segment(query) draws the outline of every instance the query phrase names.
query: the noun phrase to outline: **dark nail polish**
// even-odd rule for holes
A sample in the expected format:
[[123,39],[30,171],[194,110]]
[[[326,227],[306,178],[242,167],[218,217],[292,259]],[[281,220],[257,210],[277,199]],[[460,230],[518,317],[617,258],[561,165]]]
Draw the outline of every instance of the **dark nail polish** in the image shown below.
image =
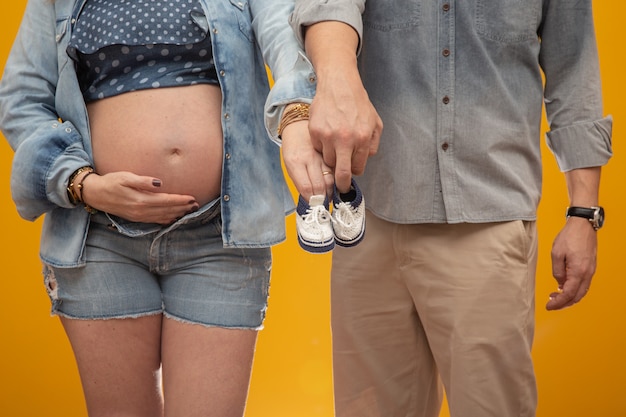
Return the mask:
[[152,185],[155,187],[160,187],[162,184],[161,180],[157,179],[153,179],[152,181]]

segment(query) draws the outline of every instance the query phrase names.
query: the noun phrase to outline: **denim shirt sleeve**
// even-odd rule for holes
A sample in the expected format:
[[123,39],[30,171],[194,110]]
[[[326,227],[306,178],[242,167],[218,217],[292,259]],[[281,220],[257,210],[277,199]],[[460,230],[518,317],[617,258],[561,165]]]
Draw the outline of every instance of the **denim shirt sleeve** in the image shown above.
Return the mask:
[[603,115],[599,62],[593,21],[591,1],[550,0],[544,2],[544,16],[540,32],[541,40],[540,63],[545,75],[545,84],[544,99],[550,130],[547,134],[547,143],[556,158],[561,171],[605,165],[612,155],[612,117]]
[[312,65],[306,56],[301,51],[297,57],[292,70],[284,76],[279,78],[275,77],[274,84],[265,104],[265,123],[266,129],[270,137],[276,144],[280,145],[281,141],[278,135],[278,128],[284,109],[287,104],[296,102],[311,103],[315,93],[316,83],[316,77]]
[[294,102],[311,102],[315,92],[315,77],[312,65],[304,55],[303,51],[288,23],[289,14],[293,11],[293,0],[257,0],[250,2],[253,19],[253,25],[258,43],[265,61],[270,69],[274,83],[265,103],[265,127],[271,139],[280,144],[277,133],[278,125],[285,105]]
[[56,21],[54,4],[43,0],[30,0],[27,5],[24,17],[6,65],[0,85],[0,126],[4,135],[15,152],[11,176],[11,192],[19,214],[27,220],[34,220],[43,214],[58,207],[73,208],[66,191],[68,179],[73,171],[82,166],[89,165],[90,158],[83,148],[81,135],[71,123],[60,121],[55,108],[55,96],[58,80],[58,66],[56,38]]
[[[316,86],[316,77],[312,65],[302,50],[288,78],[281,78],[274,73],[275,83],[265,107],[266,111],[266,127],[270,136],[276,143],[281,144],[277,134],[278,125],[285,105],[291,102],[311,102]],[[361,15],[364,9],[365,0],[338,0],[331,2],[324,0],[295,0],[294,10],[289,16],[289,21],[300,48],[304,46],[304,27],[318,22],[330,20],[343,22],[353,27],[359,36],[359,45],[357,53],[361,50],[362,22]],[[307,88],[306,96],[299,96],[295,95],[289,91],[301,92],[301,86]],[[308,81],[308,86],[300,80],[304,76]]]

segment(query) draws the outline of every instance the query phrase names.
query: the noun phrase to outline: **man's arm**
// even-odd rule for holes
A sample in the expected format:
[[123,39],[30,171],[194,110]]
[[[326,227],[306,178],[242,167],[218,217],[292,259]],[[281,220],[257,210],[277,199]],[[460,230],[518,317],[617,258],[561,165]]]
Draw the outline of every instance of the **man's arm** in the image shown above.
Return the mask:
[[[546,306],[547,310],[555,310],[570,306],[581,300],[589,290],[596,267],[597,239],[597,232],[588,220],[580,217],[569,217],[564,227],[555,239],[552,250],[552,273],[558,284],[560,290],[551,294],[550,299]],[[573,170],[565,173],[570,201],[570,206],[589,207],[598,206],[598,199],[601,167],[590,168]]]
[[325,161],[329,166],[334,167],[335,179],[339,192],[349,191],[351,176],[363,174],[368,157],[376,153],[382,129],[382,122],[369,99],[361,81],[357,66],[357,51],[359,39],[354,29],[348,25],[338,21],[324,21],[307,28],[305,34],[305,49],[315,69],[318,81],[316,95],[311,106],[311,116],[309,128],[314,148],[322,153]]
[[[308,123],[298,122],[287,125],[281,135],[283,160],[287,171],[299,193],[307,200],[311,195],[330,194],[335,183],[340,192],[345,192],[349,190],[352,173],[361,174],[368,156],[376,151],[380,130],[374,136],[370,117],[362,118],[359,112],[364,111],[353,104],[366,104],[365,109],[367,115],[373,114],[378,118],[369,100],[361,82],[357,66],[356,53],[359,41],[358,33],[348,24],[337,21],[322,21],[302,28],[306,52],[315,70],[317,82],[316,93],[310,108],[310,118]],[[334,173],[334,177],[329,175],[324,174],[330,171]]]
[[[603,116],[600,74],[591,2],[573,2],[566,0],[552,0],[545,9],[540,33],[541,39],[540,63],[545,75],[545,92],[546,113],[550,128],[547,137],[548,145],[555,155],[561,171],[565,173],[571,206],[591,207],[598,205],[598,198],[601,167],[607,163],[611,156],[612,118]],[[552,271],[560,290],[552,294],[545,308],[552,310],[564,308],[581,300],[588,290],[596,268],[597,236],[591,224],[584,218],[570,217],[562,230],[555,239],[552,251]]]

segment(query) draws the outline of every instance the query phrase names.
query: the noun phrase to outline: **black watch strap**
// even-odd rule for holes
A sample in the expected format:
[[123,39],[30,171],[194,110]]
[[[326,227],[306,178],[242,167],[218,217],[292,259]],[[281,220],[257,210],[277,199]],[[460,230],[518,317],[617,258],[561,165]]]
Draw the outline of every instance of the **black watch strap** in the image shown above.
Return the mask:
[[605,216],[603,207],[582,207],[572,206],[567,209],[566,213],[566,217],[579,217],[587,219],[591,224],[594,230],[599,230],[603,225]]

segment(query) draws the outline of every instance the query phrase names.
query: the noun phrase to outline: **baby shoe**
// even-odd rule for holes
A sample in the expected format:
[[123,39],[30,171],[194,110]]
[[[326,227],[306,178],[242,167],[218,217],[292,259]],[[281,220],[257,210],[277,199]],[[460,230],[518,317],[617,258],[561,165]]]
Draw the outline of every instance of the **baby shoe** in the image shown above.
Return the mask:
[[333,197],[332,220],[332,225],[335,237],[335,242],[339,245],[345,247],[351,247],[357,245],[363,239],[365,231],[365,205],[364,198],[354,179],[352,179],[350,190],[346,193],[340,193],[336,188]]
[[298,240],[301,247],[305,250],[312,253],[323,253],[331,251],[334,247],[335,241],[328,200],[325,195],[315,195],[310,198],[308,204],[300,195],[296,211],[296,225]]

